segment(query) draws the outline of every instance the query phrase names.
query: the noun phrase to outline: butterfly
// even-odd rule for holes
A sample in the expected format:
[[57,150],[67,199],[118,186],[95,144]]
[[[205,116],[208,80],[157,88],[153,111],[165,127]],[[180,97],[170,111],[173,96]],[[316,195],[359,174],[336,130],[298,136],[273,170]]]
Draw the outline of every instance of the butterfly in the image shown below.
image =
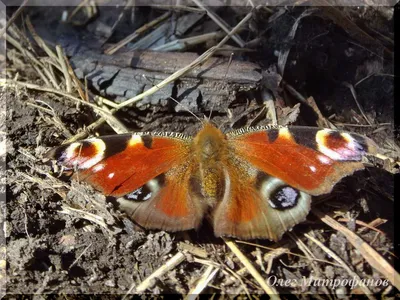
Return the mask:
[[201,129],[193,138],[180,133],[142,132],[97,137],[59,146],[49,151],[46,157],[55,159],[65,172],[72,173],[75,178],[90,184],[107,196],[115,197],[119,206],[134,222],[148,229],[159,229],[174,232],[198,228],[206,217],[212,225],[216,236],[230,236],[245,239],[262,238],[278,241],[286,231],[306,218],[310,210],[311,197],[329,193],[342,178],[364,168],[361,159],[366,154],[375,154],[378,146],[370,139],[360,135],[336,130],[296,126],[291,127],[275,126],[263,126],[244,128],[225,134],[208,121],[204,121]]

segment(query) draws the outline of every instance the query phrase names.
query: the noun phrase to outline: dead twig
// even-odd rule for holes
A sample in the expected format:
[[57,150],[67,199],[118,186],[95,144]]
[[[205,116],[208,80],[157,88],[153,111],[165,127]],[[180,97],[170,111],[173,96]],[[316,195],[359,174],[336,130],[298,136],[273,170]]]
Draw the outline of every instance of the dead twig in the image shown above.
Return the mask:
[[72,100],[83,104],[89,106],[98,111],[100,111],[106,114],[110,114],[110,112],[96,105],[89,102],[84,101],[74,96],[59,90],[51,88],[39,86],[31,83],[22,82],[18,81],[10,80],[0,79],[0,86],[4,86],[17,87],[17,86],[22,87],[29,89],[37,90],[51,93],[63,96]]
[[224,241],[226,244],[237,257],[246,268],[253,277],[260,285],[265,292],[269,295],[271,299],[280,299],[280,298],[276,290],[273,286],[268,285],[267,283],[246,257],[245,256],[239,249],[236,244],[232,241],[224,239]]
[[68,269],[71,269],[80,259],[87,251],[92,245],[92,243],[90,243],[82,252],[73,262],[69,267]]
[[68,70],[65,57],[62,48],[58,45],[56,46],[56,50],[58,57],[58,61],[60,65],[65,79],[66,85],[66,89],[67,93],[71,93],[72,92],[72,88],[71,77]]
[[[266,247],[266,246],[248,242],[244,241],[237,241],[237,243],[245,244],[264,249],[271,251],[264,255],[264,258],[268,263],[271,258],[277,258],[282,255],[285,254],[298,257],[301,258],[308,259],[309,257],[295,253],[290,251],[290,249],[289,245],[276,248]],[[312,260],[323,263],[330,264],[339,267],[341,266],[327,260],[315,258],[311,258]],[[293,247],[296,246],[294,245],[296,244],[292,243]],[[267,268],[266,274],[267,273],[269,273]]]
[[[340,258],[337,254],[327,247],[322,243],[315,238],[308,234],[305,234],[306,237],[319,246],[322,250],[326,252],[328,256],[332,258],[340,264],[342,268],[344,268],[353,279],[354,277],[357,281],[361,282],[361,278],[346,264],[344,260]],[[372,293],[366,285],[362,284],[361,283],[360,287],[367,297],[372,300],[376,298],[371,295]]]
[[29,0],[24,0],[21,4],[20,6],[14,13],[8,21],[6,25],[0,32],[0,38],[3,37],[4,34],[9,27],[21,13]]
[[[250,12],[232,29],[230,33],[215,46],[209,49],[191,63],[183,68],[180,69],[171,75],[155,86],[144,92],[119,104],[116,108],[109,112],[114,113],[122,108],[133,104],[152,94],[161,89],[161,88],[174,81],[196,67],[203,63],[209,58],[223,45],[229,40],[230,36],[236,32],[252,17],[252,13]],[[92,130],[103,124],[106,120],[102,117],[96,121],[88,126],[86,131],[78,134],[73,137],[70,142],[86,137],[89,130]]]
[[376,251],[362,239],[356,234],[349,229],[342,225],[332,218],[319,210],[313,207],[312,213],[318,217],[326,224],[336,230],[342,233],[347,239],[361,254],[370,265],[379,272],[383,275],[398,289],[400,289],[400,276],[394,268]]
[[190,290],[186,299],[194,299],[199,296],[199,295],[207,286],[215,276],[219,270],[218,268],[214,268],[212,265],[208,266],[206,270],[198,281],[195,287]]
[[[385,233],[378,229],[373,226],[376,225],[374,226],[380,225],[386,223],[387,220],[379,219],[375,220],[375,223],[369,224],[368,224],[360,220],[355,220],[355,223],[361,226],[364,226],[358,231],[361,232],[367,229],[367,228],[377,232],[383,235],[385,235]],[[346,223],[350,221],[350,219],[344,218],[340,218],[336,221],[341,222],[346,222]]]
[[196,5],[206,11],[208,16],[223,30],[229,35],[231,35],[232,40],[234,40],[242,49],[245,45],[245,42],[236,34],[232,34],[230,33],[231,31],[228,24],[212,11],[212,10],[205,6],[198,0],[192,0]]
[[[294,242],[295,242],[299,249],[303,252],[310,262],[310,266],[313,270],[315,275],[319,278],[322,278],[323,276],[319,266],[314,262],[315,256],[315,255],[311,250],[295,233],[291,232],[290,231],[289,235]],[[321,287],[325,294],[329,295],[329,291],[327,287],[327,286],[323,286]]]
[[171,258],[162,266],[150,275],[141,283],[135,288],[134,284],[132,285],[127,293],[123,299],[124,299],[134,290],[138,293],[143,293],[144,291],[152,286],[154,282],[154,280],[162,276],[184,261],[186,258],[184,254],[180,252],[179,251],[176,255]]
[[114,53],[127,44],[135,39],[146,31],[155,26],[166,19],[171,16],[171,12],[170,11],[165,13],[159,17],[144,25],[128,36],[116,44],[110,47],[104,51],[104,53],[110,55]]
[[372,125],[371,121],[368,119],[362,107],[358,101],[357,98],[356,92],[353,85],[347,82],[342,82],[342,86],[343,85],[349,88],[356,103],[358,108],[360,111],[362,115],[369,125]]

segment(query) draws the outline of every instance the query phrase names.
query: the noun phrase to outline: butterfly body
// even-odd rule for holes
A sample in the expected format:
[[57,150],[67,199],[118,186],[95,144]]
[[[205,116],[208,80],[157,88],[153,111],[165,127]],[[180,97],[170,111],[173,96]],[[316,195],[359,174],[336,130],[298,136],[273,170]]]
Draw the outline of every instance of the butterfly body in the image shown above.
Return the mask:
[[48,157],[53,158],[68,171],[74,171],[75,178],[89,183],[106,195],[115,197],[122,210],[142,227],[175,231],[198,228],[205,216],[211,221],[216,236],[234,236],[242,238],[265,238],[277,240],[295,225],[305,219],[310,210],[311,196],[329,193],[338,181],[363,167],[361,160],[363,155],[376,152],[376,145],[370,140],[362,136],[333,130],[308,127],[295,127],[265,126],[246,128],[225,134],[210,123],[206,122],[194,138],[177,133],[137,133],[100,137],[64,145],[50,151]]

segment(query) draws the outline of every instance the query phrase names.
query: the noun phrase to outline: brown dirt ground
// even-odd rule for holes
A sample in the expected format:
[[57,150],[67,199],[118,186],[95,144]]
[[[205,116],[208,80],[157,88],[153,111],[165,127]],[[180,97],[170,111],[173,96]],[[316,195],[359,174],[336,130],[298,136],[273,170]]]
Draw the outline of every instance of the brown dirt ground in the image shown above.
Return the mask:
[[[261,288],[221,239],[215,238],[209,225],[205,224],[197,231],[170,233],[159,231],[138,231],[131,222],[106,202],[103,196],[85,184],[66,181],[53,177],[51,167],[43,163],[43,154],[52,147],[61,144],[66,138],[66,133],[75,134],[98,118],[89,108],[76,105],[58,96],[29,90],[9,88],[1,92],[2,107],[6,102],[7,150],[6,172],[7,178],[6,203],[1,202],[1,211],[7,211],[3,227],[7,245],[7,292],[22,294],[41,293],[70,294],[126,294],[131,285],[140,283],[179,251],[185,251],[186,259],[166,274],[156,279],[146,292],[156,294],[187,293],[207,269],[198,259],[218,264],[220,269],[203,293],[223,293],[235,295],[239,293],[262,294]],[[336,115],[331,120],[335,122],[354,124],[356,119],[365,124],[349,89],[340,84],[345,81],[354,83],[366,76],[368,68],[379,68],[381,74],[393,74],[393,61],[373,52],[374,48],[361,46],[341,28],[329,21],[316,17],[310,17],[303,20],[294,40],[283,78],[305,96],[313,96],[325,117]],[[360,236],[393,265],[394,212],[393,207],[393,176],[381,160],[374,159],[368,168],[340,182],[330,196],[314,199],[316,208],[349,220],[342,223]],[[267,250],[262,246],[277,247],[274,243],[263,240],[252,241],[256,246],[237,243],[241,250],[264,277],[273,276],[284,279],[318,278],[337,279],[351,279],[350,275],[303,234],[311,234],[337,254],[362,278],[386,279],[367,263],[342,234],[325,225],[310,213],[307,221],[294,227],[293,233],[300,238],[315,258],[331,262],[315,261],[311,264],[303,252],[286,234],[278,245],[286,245],[292,254],[286,252],[275,259],[267,276]],[[343,127],[345,129],[365,134],[372,138],[383,148],[388,149],[387,141],[394,141],[393,120],[393,77],[378,74],[369,78],[356,87],[358,98],[368,117],[375,123],[391,123],[393,126]],[[300,12],[295,10],[288,12],[266,33],[259,48],[247,58],[265,68],[277,60],[273,53],[287,34],[286,30]],[[168,112],[154,117],[150,111],[141,112],[148,120],[146,130],[159,130],[160,126],[168,130],[186,129],[186,133],[194,133],[199,124],[190,114]],[[333,298],[343,294],[363,293],[358,289],[312,286],[289,288],[277,286],[279,293],[304,294],[331,294]],[[39,83],[28,66],[22,70],[10,64],[10,74],[18,73],[27,81]],[[382,233],[355,224],[355,220],[368,223],[379,217],[388,221],[379,227]],[[302,104],[297,124],[316,125]],[[87,216],[65,207],[78,209],[95,214],[103,218],[105,226],[87,219]],[[191,251],[182,250],[180,243],[190,244],[203,250],[205,257],[200,257]],[[285,91],[279,91],[286,107],[294,106],[295,100]],[[379,286],[370,288],[373,293],[387,292],[393,296],[397,289]],[[372,16],[378,21],[391,30],[391,22],[377,14]],[[220,123],[230,121],[226,115],[213,119]],[[249,123],[254,116],[246,115],[244,123]],[[102,126],[97,132],[102,133],[110,129]],[[366,27],[365,19],[357,18]],[[59,123],[55,122],[54,114],[58,117]],[[393,151],[387,155],[394,157]]]

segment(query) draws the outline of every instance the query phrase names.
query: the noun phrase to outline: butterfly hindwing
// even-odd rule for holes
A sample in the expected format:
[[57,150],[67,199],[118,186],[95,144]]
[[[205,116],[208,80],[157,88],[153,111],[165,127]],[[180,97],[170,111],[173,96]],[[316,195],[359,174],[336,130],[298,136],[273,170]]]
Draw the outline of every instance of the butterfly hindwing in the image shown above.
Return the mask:
[[[304,220],[309,213],[311,201],[311,196],[305,193],[291,187],[279,179],[269,176],[249,166],[245,167],[249,172],[237,174],[237,167],[228,167],[229,176],[226,192],[222,200],[215,210],[213,221],[216,236],[234,236],[246,239],[255,238],[267,238],[271,240],[279,240],[284,233],[298,223]],[[240,178],[240,185],[234,183]],[[241,166],[246,165],[242,161]]]
[[174,231],[193,228],[198,226],[203,216],[202,208],[198,206],[199,201],[195,201],[195,195],[191,193],[190,184],[189,156],[191,139],[176,133],[132,133],[94,138],[60,146],[50,151],[47,156],[56,160],[65,170],[73,172],[76,179],[90,184],[107,196],[117,197],[122,209],[140,225],[149,228],[156,228]]
[[[190,183],[192,176],[191,165],[187,163],[172,168],[165,173],[151,180],[142,187],[131,193],[117,199],[121,209],[132,219],[143,227],[161,229],[169,231],[179,231],[197,228],[200,224],[206,209],[201,196],[194,192]],[[141,197],[140,201],[134,201]]]

